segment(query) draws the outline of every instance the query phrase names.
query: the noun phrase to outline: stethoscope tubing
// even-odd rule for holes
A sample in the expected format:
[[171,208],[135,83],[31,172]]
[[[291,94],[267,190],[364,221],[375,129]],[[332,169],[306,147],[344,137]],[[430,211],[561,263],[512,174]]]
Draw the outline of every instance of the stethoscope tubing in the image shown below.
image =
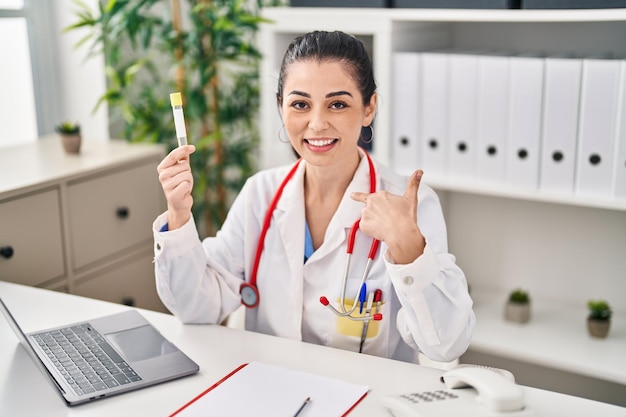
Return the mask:
[[[364,285],[368,275],[379,245],[379,240],[374,238],[370,247],[368,258],[359,286],[357,294],[350,309],[346,310],[345,306],[347,282],[349,271],[351,258],[353,253],[356,236],[360,223],[360,219],[353,224],[349,236],[347,250],[347,258],[342,283],[342,289],[340,301],[340,307],[341,311],[330,305],[326,297],[322,296],[319,301],[340,317],[345,317],[351,320],[358,321],[381,320],[383,315],[377,314],[371,317],[369,316],[357,317],[352,316],[358,304],[358,295]],[[251,275],[250,282],[243,282],[240,288],[240,292],[242,295],[242,303],[249,308],[253,308],[258,306],[260,298],[256,284],[261,255],[263,251],[265,238],[270,226],[273,213],[276,208],[284,189],[295,173],[302,160],[300,158],[291,169],[281,183],[268,207],[264,220],[259,238]],[[364,151],[368,162],[370,174],[370,194],[376,192],[376,176],[373,162],[368,154]]]
[[261,256],[263,249],[266,234],[269,229],[273,213],[276,207],[286,185],[295,173],[302,159],[299,159],[291,169],[280,185],[271,202],[266,214],[259,238],[254,262],[250,281],[250,285],[256,288],[257,275]]

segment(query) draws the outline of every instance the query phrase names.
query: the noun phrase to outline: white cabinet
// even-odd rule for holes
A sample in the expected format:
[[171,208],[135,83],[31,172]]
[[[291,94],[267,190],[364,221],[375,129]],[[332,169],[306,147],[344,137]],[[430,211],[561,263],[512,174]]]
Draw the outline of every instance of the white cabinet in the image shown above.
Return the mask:
[[162,193],[155,185],[156,172],[154,160],[118,168],[113,172],[84,178],[68,183],[68,213],[70,217],[70,236],[73,243],[74,269],[80,269],[103,258],[117,255],[145,242],[148,231],[161,206],[159,198]]
[[[430,177],[426,171],[424,181],[436,189],[441,199],[448,226],[449,247],[467,276],[475,303],[477,327],[467,358],[519,370],[520,383],[569,392],[625,405],[622,393],[626,384],[626,362],[621,358],[626,348],[626,255],[626,200],[548,193],[515,187],[474,182],[462,182]],[[292,161],[289,145],[280,142],[277,135],[281,126],[275,96],[279,65],[286,47],[295,36],[313,30],[343,30],[362,39],[373,59],[379,97],[373,155],[380,162],[393,167],[392,125],[393,105],[393,52],[416,52],[444,48],[459,50],[500,51],[519,54],[574,54],[579,57],[599,55],[626,58],[626,9],[584,10],[478,10],[315,8],[267,8],[263,15],[272,22],[262,26],[259,42],[264,57],[261,70],[262,167],[269,167]],[[615,310],[611,333],[606,340],[592,340],[585,331],[586,301],[590,298],[607,298]],[[534,314],[526,326],[515,326],[502,320],[502,312],[507,293],[517,286],[530,290]],[[522,372],[524,365],[543,372]],[[576,382],[568,385],[562,382],[563,378]]]
[[48,137],[31,144],[3,149],[0,153],[0,279],[23,284],[48,288],[155,310],[166,311],[156,293],[152,260],[152,241],[151,224],[155,217],[166,209],[165,202],[157,177],[156,166],[165,154],[162,145],[130,144],[124,141],[84,142],[80,155],[66,155],[57,137]]
[[65,273],[65,267],[64,263],[59,191],[55,188],[49,188],[6,200],[0,199],[0,251],[2,255],[0,259],[0,277],[6,280],[36,286],[63,277]]

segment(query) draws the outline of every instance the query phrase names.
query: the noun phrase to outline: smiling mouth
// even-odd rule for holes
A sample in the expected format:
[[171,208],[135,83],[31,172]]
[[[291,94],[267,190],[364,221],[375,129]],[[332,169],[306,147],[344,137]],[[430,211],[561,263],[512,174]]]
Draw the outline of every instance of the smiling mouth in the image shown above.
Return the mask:
[[330,145],[335,143],[339,140],[337,139],[304,139],[304,141],[308,144],[312,146],[318,147],[322,147]]

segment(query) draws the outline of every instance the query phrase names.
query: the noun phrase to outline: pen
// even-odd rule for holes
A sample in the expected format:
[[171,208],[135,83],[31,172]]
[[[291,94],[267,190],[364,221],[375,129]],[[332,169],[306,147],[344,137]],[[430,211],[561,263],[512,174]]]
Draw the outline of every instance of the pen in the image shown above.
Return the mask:
[[304,400],[303,404],[300,407],[296,412],[293,417],[295,417],[299,416],[308,403],[312,400],[310,399],[312,398],[308,397]]
[[[364,323],[360,342],[359,353],[362,353],[363,346],[366,339],[370,320],[368,318]],[[370,317],[370,314],[372,310],[372,306],[375,299],[375,292],[370,292],[368,297],[366,309],[366,317]],[[380,291],[379,289],[375,291]]]
[[181,146],[187,145],[187,137],[182,104],[182,97],[180,92],[175,93],[171,93],[170,98],[174,119],[177,139],[178,141],[178,145]]
[[367,294],[367,287],[366,283],[363,283],[360,290],[359,299],[360,304],[359,313],[360,315],[363,311],[363,306],[366,300]]

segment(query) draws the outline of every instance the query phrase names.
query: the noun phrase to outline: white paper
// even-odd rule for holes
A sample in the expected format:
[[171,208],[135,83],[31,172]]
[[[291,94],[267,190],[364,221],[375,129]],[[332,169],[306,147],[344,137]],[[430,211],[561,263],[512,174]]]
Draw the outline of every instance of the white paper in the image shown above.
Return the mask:
[[232,417],[252,416],[259,417],[293,417],[308,396],[311,400],[299,416],[304,417],[323,417],[343,415],[366,394],[369,388],[340,380],[259,362],[251,362],[178,413],[175,417],[202,417],[209,416]]

